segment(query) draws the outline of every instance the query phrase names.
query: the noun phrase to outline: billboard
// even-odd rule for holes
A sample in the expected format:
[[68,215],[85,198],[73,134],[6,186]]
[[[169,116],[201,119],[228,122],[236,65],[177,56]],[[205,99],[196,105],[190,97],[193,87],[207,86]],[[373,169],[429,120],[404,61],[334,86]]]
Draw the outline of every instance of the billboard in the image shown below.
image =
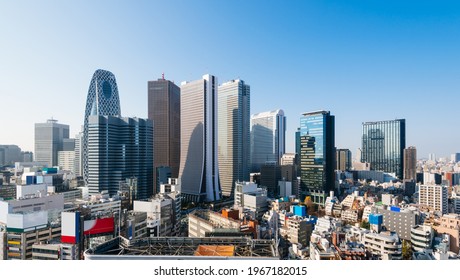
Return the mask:
[[90,235],[109,234],[113,234],[114,232],[114,220],[113,216],[108,218],[103,218],[92,220],[84,221],[84,235]]
[[61,242],[66,243],[75,244],[80,242],[80,233],[79,235],[80,229],[80,213],[78,212],[62,212],[61,215]]

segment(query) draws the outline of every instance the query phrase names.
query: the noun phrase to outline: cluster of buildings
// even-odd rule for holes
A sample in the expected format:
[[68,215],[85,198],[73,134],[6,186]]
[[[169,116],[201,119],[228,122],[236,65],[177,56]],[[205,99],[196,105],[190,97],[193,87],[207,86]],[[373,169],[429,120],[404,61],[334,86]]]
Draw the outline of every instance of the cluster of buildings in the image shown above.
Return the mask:
[[117,82],[112,72],[97,69],[90,81],[82,129],[74,138],[70,138],[68,126],[53,119],[35,125],[35,152],[23,152],[15,145],[0,145],[0,259],[94,259],[115,258],[113,251],[124,258],[139,258],[139,251],[150,252],[141,258],[225,258],[312,259],[316,260],[335,259],[458,259],[460,243],[460,178],[459,153],[449,159],[436,160],[434,155],[427,160],[418,160],[415,146],[406,147],[406,124],[404,119],[362,123],[362,145],[353,159],[350,149],[338,149],[335,145],[335,116],[326,110],[307,112],[300,116],[298,129],[295,135],[295,153],[286,153],[286,115],[279,109],[250,115],[250,86],[242,80],[232,80],[219,84],[216,76],[208,74],[197,80],[182,82],[179,86],[163,77],[147,83],[148,118],[122,117]]

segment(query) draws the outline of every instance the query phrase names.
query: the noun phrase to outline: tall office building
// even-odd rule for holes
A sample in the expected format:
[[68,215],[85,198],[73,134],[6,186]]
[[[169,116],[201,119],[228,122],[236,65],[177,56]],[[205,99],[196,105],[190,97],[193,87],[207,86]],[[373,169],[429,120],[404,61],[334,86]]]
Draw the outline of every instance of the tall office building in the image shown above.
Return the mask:
[[224,83],[218,87],[218,156],[221,188],[223,196],[229,197],[233,197],[235,184],[236,181],[249,181],[250,165],[250,87],[241,80],[233,80]]
[[115,77],[111,72],[99,69],[94,73],[89,87],[86,104],[84,119],[83,139],[82,143],[83,157],[83,172],[85,183],[85,185],[88,185],[88,123],[89,116],[114,116],[121,117],[121,111],[117,85]]
[[183,82],[181,85],[181,155],[179,175],[185,200],[199,202],[220,200],[221,194],[219,182],[218,159],[217,145],[218,141],[217,128],[217,77],[210,75],[204,75],[202,79],[190,82]]
[[352,158],[351,151],[348,149],[337,149],[336,152],[336,169],[339,170],[343,171],[347,171],[351,170],[352,162]]
[[335,189],[335,178],[334,171],[336,166],[335,161],[335,117],[328,111],[313,111],[315,112],[304,113],[300,120],[301,144],[300,160],[301,178],[301,200],[307,195],[311,197],[313,203],[317,204],[324,205],[326,197]]
[[15,162],[19,162],[23,161],[21,157],[21,153],[22,153],[21,149],[16,145],[0,145],[0,166],[7,165],[14,165]]
[[411,180],[416,180],[416,165],[417,161],[416,148],[412,146],[405,149],[404,150],[404,179]]
[[285,152],[285,142],[286,120],[283,110],[273,110],[275,111],[264,112],[252,115],[251,118],[251,172],[259,172],[262,165],[266,162],[271,162],[275,161],[279,164],[280,159]]
[[153,125],[151,121],[147,119],[133,118],[125,118],[110,116],[99,116],[95,115],[88,117],[88,148],[87,152],[88,160],[88,179],[89,193],[98,193],[102,191],[108,191],[110,195],[115,195],[120,188],[120,182],[133,177],[137,179],[137,188],[134,193],[135,199],[146,199],[153,195]]
[[403,151],[405,148],[406,139],[405,134],[405,119],[398,119],[389,121],[367,122],[363,123],[362,146],[362,157],[361,162],[369,162],[372,170],[382,171],[389,173],[395,173],[397,178],[403,179]]
[[75,158],[74,165],[75,175],[81,177],[79,176],[83,176],[83,151],[82,147],[83,143],[83,131],[78,133],[75,137]]
[[454,163],[456,163],[460,161],[460,153],[454,153],[452,154],[451,155],[451,161]]
[[36,161],[41,162],[45,164],[49,167],[58,165],[58,152],[63,150],[64,140],[69,138],[69,126],[64,124],[59,124],[55,119],[50,119],[45,123],[35,123],[35,150],[34,152]]
[[180,162],[180,88],[172,82],[163,78],[155,81],[148,81],[148,118],[153,121],[155,127],[153,144],[154,146],[154,184],[155,192],[158,193],[160,188],[159,183],[167,183],[167,177],[165,182],[159,177],[160,171],[167,167],[170,168],[172,178],[178,178]]

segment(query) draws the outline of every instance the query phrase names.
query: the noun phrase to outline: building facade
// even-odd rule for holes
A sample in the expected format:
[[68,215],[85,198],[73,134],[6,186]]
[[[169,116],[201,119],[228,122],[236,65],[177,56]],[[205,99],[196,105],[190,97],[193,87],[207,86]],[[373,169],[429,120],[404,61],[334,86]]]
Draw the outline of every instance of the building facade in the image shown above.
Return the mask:
[[89,118],[91,116],[112,116],[121,117],[121,110],[117,84],[114,74],[108,71],[99,69],[93,74],[90,84],[87,97],[84,120],[82,148],[83,160],[83,174],[85,182],[85,186],[89,184],[88,179],[89,175],[88,164],[89,159],[88,154],[88,140]]
[[57,123],[58,120],[50,119],[45,123],[36,123],[35,126],[35,160],[45,164],[49,167],[56,166],[58,165],[58,152],[63,151],[64,145],[64,140],[69,138],[69,126],[64,124]]
[[335,177],[334,170],[336,166],[335,161],[336,157],[335,150],[335,117],[328,111],[316,111],[303,114],[300,121],[301,141],[300,164],[301,173],[300,198],[303,200],[305,196],[309,195],[314,203],[324,205],[326,198],[335,188]]
[[182,185],[182,192],[186,201],[193,201],[197,202],[206,201],[215,201],[221,199],[221,193],[219,181],[218,158],[217,109],[217,97],[218,86],[216,76],[209,75],[204,75],[202,79],[191,82],[182,82],[181,87],[181,155],[179,175]]
[[284,110],[277,110],[255,114],[251,115],[251,172],[259,172],[262,165],[269,160],[271,162],[276,161],[279,165],[280,159],[285,152],[285,142],[286,118],[284,115]]
[[126,178],[137,178],[137,190],[134,195],[136,199],[142,199],[149,198],[153,193],[153,125],[150,120],[135,118],[123,118],[111,116],[97,116],[88,117],[88,139],[87,155],[88,157],[87,166],[89,194],[95,194],[104,191],[108,191],[110,195],[116,194],[120,188],[120,182],[125,181]]
[[348,149],[337,149],[336,152],[336,170],[346,171],[351,170],[352,164],[352,158],[351,151]]
[[219,86],[218,91],[218,152],[219,168],[220,174],[226,176],[220,176],[220,182],[223,196],[232,197],[234,190],[234,183],[237,181],[249,181],[250,169],[250,87],[242,80],[231,80]]
[[417,157],[416,148],[412,146],[405,149],[404,150],[404,179],[409,180],[416,180],[416,171]]
[[431,211],[439,212],[443,214],[448,214],[448,190],[446,186],[436,185],[419,185],[419,199],[418,203],[429,207]]
[[405,119],[398,119],[397,120],[370,122],[363,123],[362,142],[362,155],[361,162],[367,162],[371,164],[371,170],[383,171],[389,173],[395,173],[397,178],[402,179],[403,177],[403,153],[406,143],[406,128]]
[[163,78],[155,81],[148,81],[148,118],[153,121],[155,127],[154,132],[154,160],[154,175],[155,193],[159,193],[159,183],[167,183],[158,179],[158,172],[157,168],[166,167],[170,167],[172,178],[177,178],[179,172],[180,160],[180,101],[180,87],[172,82]]

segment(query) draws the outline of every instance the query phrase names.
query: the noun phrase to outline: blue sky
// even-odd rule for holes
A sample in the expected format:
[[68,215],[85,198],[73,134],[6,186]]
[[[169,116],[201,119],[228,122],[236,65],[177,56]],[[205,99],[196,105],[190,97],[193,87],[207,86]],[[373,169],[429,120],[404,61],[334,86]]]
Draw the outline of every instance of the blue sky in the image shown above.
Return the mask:
[[0,1],[0,144],[17,144],[24,150],[33,150],[34,124],[52,117],[70,126],[72,136],[78,132],[82,124],[87,91],[93,72],[99,68],[112,71],[117,79],[123,116],[147,117],[147,81],[159,78],[164,71],[166,78],[177,82],[200,79],[203,74],[209,73],[217,76],[220,83],[238,77],[251,85],[251,114],[282,108],[287,116],[287,151],[294,151],[294,133],[299,124],[301,113],[321,109],[330,110],[336,117],[336,147],[352,149],[353,154],[360,144],[362,122],[405,118],[407,125],[407,146],[416,145],[419,157],[427,157],[428,152],[443,156],[460,151],[457,106],[460,102],[460,4],[456,1],[319,1],[85,1]]

